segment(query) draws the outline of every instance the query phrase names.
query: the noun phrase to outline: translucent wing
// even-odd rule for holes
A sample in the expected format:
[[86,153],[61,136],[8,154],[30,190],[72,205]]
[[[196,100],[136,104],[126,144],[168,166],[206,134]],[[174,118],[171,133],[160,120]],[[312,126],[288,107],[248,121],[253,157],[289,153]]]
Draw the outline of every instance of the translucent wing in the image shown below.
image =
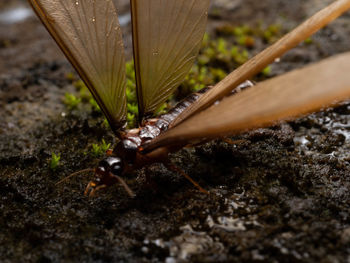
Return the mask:
[[350,52],[333,57],[300,70],[296,70],[278,77],[265,81],[253,87],[227,98],[181,123],[177,126],[169,130],[154,140],[146,148],[146,150],[161,146],[182,145],[206,138],[211,138],[235,134],[248,129],[270,125],[276,121],[307,113],[319,109],[336,101],[350,97]]
[[32,6],[46,27],[77,71],[91,92],[106,116],[113,130],[115,131],[124,124],[126,109],[125,84],[125,67],[124,50],[121,32],[114,4],[111,0],[29,0]]
[[212,105],[215,101],[223,97],[231,92],[231,90],[244,81],[250,78],[259,72],[273,61],[320,29],[345,12],[350,8],[350,0],[338,0],[328,6],[307,20],[302,24],[270,47],[263,51],[236,70],[230,74],[212,89],[201,97],[197,102],[193,104],[180,114],[176,120],[171,124],[174,126],[189,117]]
[[175,88],[181,83],[190,69],[199,50],[205,29],[210,0],[131,0],[132,10],[134,53],[135,66],[138,91],[139,112],[141,117],[156,110],[170,95]]

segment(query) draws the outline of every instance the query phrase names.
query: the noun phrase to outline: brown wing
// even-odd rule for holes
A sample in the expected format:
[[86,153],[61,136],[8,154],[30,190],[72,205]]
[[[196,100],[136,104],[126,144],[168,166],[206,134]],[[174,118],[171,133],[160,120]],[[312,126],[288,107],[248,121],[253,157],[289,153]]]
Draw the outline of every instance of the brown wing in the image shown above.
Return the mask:
[[29,0],[32,6],[44,24],[88,87],[104,113],[114,131],[124,124],[126,109],[125,82],[126,84],[124,50],[121,31],[114,5],[111,0]]
[[144,114],[151,113],[164,103],[165,101],[180,84],[188,73],[198,53],[205,30],[210,0],[131,0],[132,9],[134,54],[139,108],[139,112],[142,119]]
[[332,104],[336,101],[350,97],[350,52],[344,54],[332,57],[323,61],[263,82],[249,89],[245,90],[240,93],[224,99],[218,104],[213,106],[186,120],[175,127],[169,130],[154,140],[144,149],[149,150],[156,147],[176,145],[182,145],[200,140],[235,134],[245,130],[269,125],[277,121],[317,110],[326,105]]
[[270,47],[263,51],[233,72],[230,74],[212,89],[201,97],[198,101],[190,106],[182,114],[181,113],[171,126],[175,126],[187,118],[197,113],[213,104],[214,102],[230,93],[232,89],[244,81],[250,78],[260,72],[264,68],[286,52],[307,38],[321,28],[345,12],[350,9],[350,0],[338,0],[325,8],[307,20],[302,24]]

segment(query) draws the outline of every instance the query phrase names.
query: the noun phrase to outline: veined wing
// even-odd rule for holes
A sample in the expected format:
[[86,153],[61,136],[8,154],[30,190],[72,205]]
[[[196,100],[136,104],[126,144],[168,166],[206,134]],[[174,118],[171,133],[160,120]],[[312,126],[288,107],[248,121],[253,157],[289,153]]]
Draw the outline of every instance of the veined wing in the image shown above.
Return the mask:
[[114,132],[124,124],[126,109],[126,103],[125,88],[126,83],[124,50],[121,31],[114,5],[112,0],[29,0],[32,6],[46,27],[77,71],[91,92],[106,116]]
[[174,128],[170,129],[146,146],[144,150],[150,150],[157,147],[165,146],[190,144],[205,139],[231,135],[250,129],[269,125],[277,121],[314,111],[340,100],[350,97],[350,52],[344,54],[335,56],[315,64],[274,78],[260,83],[257,85],[232,96],[224,98],[221,102],[184,121]]
[[164,103],[174,90],[183,80],[190,69],[198,53],[205,30],[210,0],[131,0],[133,31],[134,55],[138,97],[140,120],[146,113],[151,113]]
[[170,126],[175,126],[189,117],[192,116],[211,105],[219,99],[227,95],[237,86],[241,83],[251,78],[258,73],[264,68],[288,51],[320,29],[345,12],[350,9],[350,0],[338,0],[328,6],[307,20],[302,24],[277,42],[254,57],[230,74],[212,89],[201,97],[198,101],[190,106],[183,112],[178,117]]

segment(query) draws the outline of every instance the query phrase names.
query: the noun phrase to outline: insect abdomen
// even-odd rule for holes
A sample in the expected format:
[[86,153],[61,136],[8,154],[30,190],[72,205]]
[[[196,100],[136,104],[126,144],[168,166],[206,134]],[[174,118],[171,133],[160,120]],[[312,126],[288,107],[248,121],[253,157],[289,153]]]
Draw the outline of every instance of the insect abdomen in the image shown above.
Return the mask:
[[[167,113],[160,116],[156,118],[152,118],[145,121],[143,126],[139,128],[127,131],[124,137],[123,143],[129,147],[136,149],[145,143],[155,138],[160,134],[169,128],[171,124],[184,110],[201,97],[204,93],[208,91],[211,87],[206,87],[199,91],[191,94],[181,101]],[[232,94],[239,92],[243,89],[253,86],[253,83],[249,81],[246,81],[233,90]]]
[[151,140],[158,136],[162,132],[168,129],[169,126],[179,115],[182,112],[189,106],[197,100],[201,95],[207,91],[211,87],[207,87],[197,92],[191,94],[181,101],[174,107],[165,114],[161,115],[156,118],[152,118],[145,121],[143,126],[139,128],[127,131],[124,137],[124,140],[129,140],[133,145],[138,147],[150,140]]

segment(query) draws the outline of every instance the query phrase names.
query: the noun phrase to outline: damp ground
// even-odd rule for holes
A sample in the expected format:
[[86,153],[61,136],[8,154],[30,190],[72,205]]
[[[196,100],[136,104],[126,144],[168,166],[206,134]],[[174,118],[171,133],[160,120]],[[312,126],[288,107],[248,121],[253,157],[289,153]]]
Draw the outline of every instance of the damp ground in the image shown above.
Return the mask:
[[[82,175],[56,187],[56,182],[75,171],[96,166],[99,159],[91,154],[91,145],[102,141],[115,142],[112,132],[106,128],[100,115],[85,105],[71,111],[61,102],[65,92],[75,92],[67,76],[72,69],[36,18],[27,12],[25,0],[0,3],[0,249],[0,262],[287,262],[350,262],[350,116],[350,102],[345,102],[333,109],[327,109],[292,122],[284,122],[269,128],[259,129],[231,138],[235,144],[219,140],[194,148],[184,149],[172,155],[170,159],[211,192],[209,196],[202,194],[177,174],[171,173],[159,164],[136,173],[130,185],[137,195],[130,199],[121,187],[110,188],[95,198],[86,198],[82,193],[90,177]],[[231,1],[217,0],[210,16],[209,30],[228,23],[240,25],[279,24],[287,31],[330,1],[308,0]],[[271,76],[281,73],[341,52],[349,51],[350,35],[350,14],[339,19],[312,38],[311,43],[299,46],[271,66]],[[49,165],[52,153],[60,154],[61,158],[55,171]],[[119,9],[125,20],[125,32],[129,32],[128,25],[127,6],[121,3]],[[12,22],[6,15],[19,7],[23,9]],[[145,172],[150,174],[153,181],[151,186],[145,183]],[[250,51],[253,55],[265,45],[258,45]]]

